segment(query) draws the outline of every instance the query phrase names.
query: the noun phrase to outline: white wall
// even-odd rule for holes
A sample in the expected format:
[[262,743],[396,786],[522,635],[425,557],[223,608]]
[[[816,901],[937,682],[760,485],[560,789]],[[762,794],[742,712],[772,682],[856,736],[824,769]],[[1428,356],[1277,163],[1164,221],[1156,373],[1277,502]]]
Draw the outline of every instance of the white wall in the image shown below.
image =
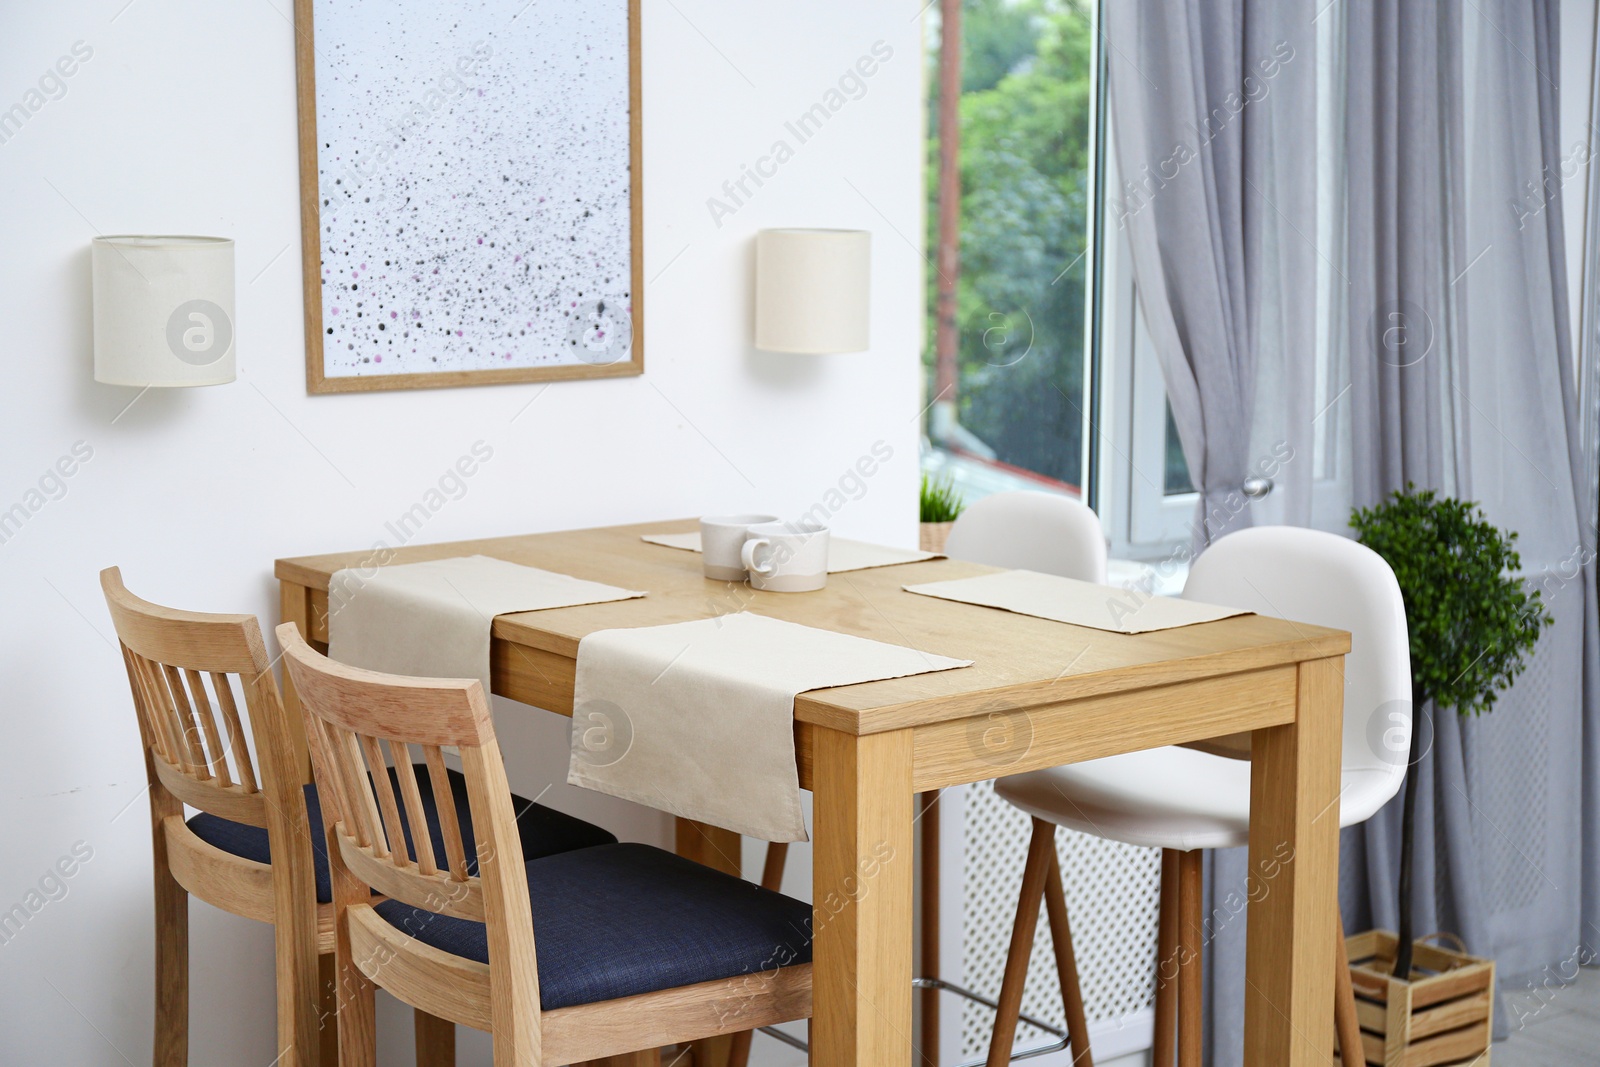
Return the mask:
[[[479,439],[495,455],[420,536],[440,540],[680,516],[731,508],[807,509],[878,439],[896,455],[834,519],[845,534],[913,544],[921,298],[922,86],[917,0],[818,0],[802,5],[644,0],[644,95],[648,374],[641,379],[310,398],[304,393],[294,79],[289,0],[124,0],[39,4],[10,0],[0,36],[0,111],[19,101],[80,40],[93,56],[0,147],[0,286],[10,341],[0,364],[0,512],[25,496],[80,441],[93,455],[0,549],[0,657],[6,742],[0,801],[0,912],[26,899],[57,860],[83,841],[94,856],[0,949],[0,1026],[7,1063],[148,1063],[151,1022],[150,852],[136,730],[95,573],[119,563],[132,589],[161,602],[275,618],[274,557],[368,545]],[[91,382],[88,242],[96,232],[217,233],[237,239],[239,382],[224,387],[143,395]],[[829,225],[874,231],[872,353],[810,359],[756,354],[749,349],[751,232],[764,225]],[[269,930],[193,904],[193,1063],[265,1067],[273,1040]],[[635,839],[662,839],[663,818],[562,785],[567,721],[505,703],[498,708],[514,788],[562,808],[590,816]],[[880,39],[895,50],[867,87],[736,213],[715,225],[706,203]],[[462,1062],[487,1063],[485,1042],[472,1041]],[[383,1057],[409,1063],[397,1042]]]

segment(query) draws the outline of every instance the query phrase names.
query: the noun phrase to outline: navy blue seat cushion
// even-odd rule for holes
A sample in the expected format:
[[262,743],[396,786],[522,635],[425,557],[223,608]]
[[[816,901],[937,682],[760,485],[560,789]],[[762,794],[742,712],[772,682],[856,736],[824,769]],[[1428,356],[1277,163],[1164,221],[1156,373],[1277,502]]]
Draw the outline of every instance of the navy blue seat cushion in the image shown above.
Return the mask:
[[[577,818],[515,795],[511,796],[526,860],[589,847],[615,843],[618,839],[608,831]],[[189,820],[187,825],[199,838],[226,852],[263,863],[271,863],[267,830],[228,820],[202,812]],[[317,900],[324,904],[332,900],[331,883],[322,826],[322,814],[315,784],[304,786],[308,820],[311,829]],[[444,841],[426,765],[420,764],[415,766],[421,797],[437,864],[442,869],[448,867]],[[475,838],[470,816],[466,777],[454,770],[447,771],[459,819],[469,869],[476,870]],[[409,855],[414,859],[416,854],[395,771],[388,769],[395,795]]]
[[[552,856],[526,862],[542,1009],[556,1010],[811,961],[811,906],[659,849],[641,844],[615,844]],[[487,964],[486,925],[429,912],[389,899],[374,909],[392,925],[432,947]]]

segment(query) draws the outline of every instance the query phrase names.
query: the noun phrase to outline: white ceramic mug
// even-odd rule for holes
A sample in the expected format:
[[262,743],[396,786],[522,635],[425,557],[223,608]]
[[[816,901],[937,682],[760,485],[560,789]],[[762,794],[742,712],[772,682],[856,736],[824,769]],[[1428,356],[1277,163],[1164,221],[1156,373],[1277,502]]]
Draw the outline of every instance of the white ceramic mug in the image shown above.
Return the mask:
[[748,528],[754,525],[776,522],[776,516],[757,514],[704,517],[700,520],[703,571],[706,578],[721,581],[745,581],[747,577],[740,555]]
[[829,549],[829,529],[817,524],[771,522],[750,527],[741,550],[741,562],[749,574],[749,582],[755,589],[786,592],[809,591],[823,588],[826,584]]

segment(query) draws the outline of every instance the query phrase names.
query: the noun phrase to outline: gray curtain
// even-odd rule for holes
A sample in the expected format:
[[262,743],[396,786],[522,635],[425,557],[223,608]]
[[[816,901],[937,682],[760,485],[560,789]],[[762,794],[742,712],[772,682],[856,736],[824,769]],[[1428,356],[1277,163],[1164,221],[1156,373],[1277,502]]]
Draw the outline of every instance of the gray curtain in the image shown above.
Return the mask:
[[[1415,909],[1417,932],[1451,931],[1499,962],[1501,978],[1560,979],[1580,945],[1600,950],[1600,629],[1596,624],[1595,537],[1580,446],[1566,294],[1561,180],[1565,150],[1558,142],[1558,6],[1555,0],[1480,0],[1468,5],[1407,0],[1356,0],[1327,6],[1247,0],[1177,0],[1106,5],[1114,145],[1125,185],[1110,192],[1129,237],[1143,313],[1161,360],[1178,431],[1208,514],[1202,541],[1251,520],[1232,500],[1266,425],[1300,431],[1309,390],[1304,368],[1316,343],[1332,343],[1344,381],[1330,407],[1349,429],[1342,463],[1355,504],[1370,504],[1410,482],[1481,502],[1492,521],[1518,531],[1526,578],[1539,585],[1556,619],[1517,686],[1479,721],[1417,709],[1427,748],[1420,765]],[[1396,925],[1399,798],[1368,824],[1344,832],[1340,899],[1351,930]],[[1225,924],[1207,941],[1207,1063],[1220,1067],[1242,1062],[1243,924]],[[1228,98],[1281,39],[1296,55],[1240,109]],[[1243,854],[1217,853],[1210,861],[1206,890],[1213,899],[1245,884]],[[1293,499],[1262,515],[1268,521],[1309,522],[1300,460],[1287,472]],[[1332,321],[1315,326],[1318,262],[1336,280]],[[1337,141],[1318,145],[1317,117],[1335,116]],[[1331,189],[1303,183],[1320,169],[1336,176]],[[1318,55],[1315,23],[1330,46]]]
[[[1366,353],[1352,345],[1356,502],[1369,504],[1409,481],[1481,502],[1492,522],[1518,531],[1525,578],[1540,588],[1554,618],[1523,676],[1490,715],[1474,721],[1426,708],[1433,744],[1419,765],[1418,864],[1413,903],[1419,934],[1440,928],[1460,933],[1473,951],[1496,957],[1503,984],[1566,978],[1581,942],[1593,946],[1597,868],[1593,755],[1600,645],[1595,606],[1594,535],[1583,462],[1569,324],[1562,195],[1565,149],[1558,143],[1559,8],[1555,0],[1482,0],[1472,5],[1348,5],[1349,100],[1351,336],[1369,319],[1362,303],[1410,315],[1410,338],[1397,357],[1370,332]],[[1393,926],[1400,815],[1398,800],[1363,828],[1346,831],[1344,903],[1350,924]],[[1357,100],[1370,94],[1365,121],[1355,119]],[[1502,1015],[1496,1030],[1502,1035],[1517,1022]],[[1427,151],[1395,151],[1408,142]]]
[[[1310,0],[1168,0],[1159,4],[1117,3],[1105,5],[1113,135],[1122,184],[1110,192],[1116,224],[1127,231],[1144,319],[1163,370],[1173,417],[1201,504],[1196,548],[1252,520],[1242,487],[1272,444],[1253,441],[1251,431],[1266,382],[1272,412],[1284,413],[1287,384],[1304,379],[1304,356],[1313,349],[1317,251],[1302,233],[1316,215],[1315,4]],[[1309,430],[1310,412],[1286,422],[1295,435]],[[1310,394],[1296,389],[1297,406]]]

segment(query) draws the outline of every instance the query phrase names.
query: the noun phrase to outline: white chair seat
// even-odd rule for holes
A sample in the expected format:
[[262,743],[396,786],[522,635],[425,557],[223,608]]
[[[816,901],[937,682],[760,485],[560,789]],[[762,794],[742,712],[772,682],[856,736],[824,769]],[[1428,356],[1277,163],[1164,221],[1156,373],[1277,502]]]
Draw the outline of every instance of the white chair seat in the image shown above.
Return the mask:
[[[1054,824],[1128,844],[1182,851],[1236,847],[1247,845],[1250,804],[1250,763],[1183,748],[1166,747],[1015,775],[995,781],[995,793],[1024,812]],[[1392,775],[1381,770],[1348,768],[1341,778],[1340,826],[1349,826],[1366,820],[1392,796]]]

